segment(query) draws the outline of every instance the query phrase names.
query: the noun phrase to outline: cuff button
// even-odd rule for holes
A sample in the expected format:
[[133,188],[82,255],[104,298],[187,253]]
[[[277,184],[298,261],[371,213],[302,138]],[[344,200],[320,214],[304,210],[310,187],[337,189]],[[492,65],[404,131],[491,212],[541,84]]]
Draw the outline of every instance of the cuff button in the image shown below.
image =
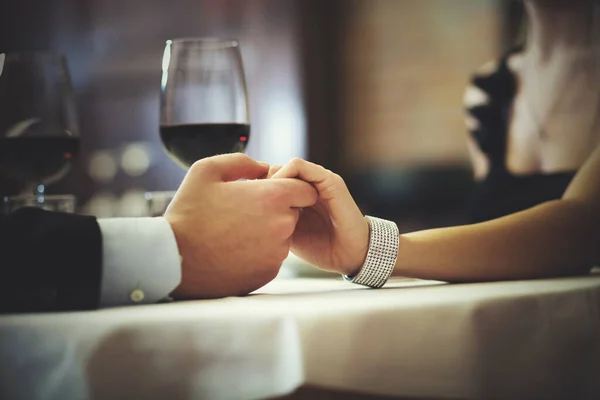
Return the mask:
[[145,296],[143,291],[139,289],[135,289],[137,290],[133,290],[130,294],[130,298],[133,302],[137,303],[142,302]]

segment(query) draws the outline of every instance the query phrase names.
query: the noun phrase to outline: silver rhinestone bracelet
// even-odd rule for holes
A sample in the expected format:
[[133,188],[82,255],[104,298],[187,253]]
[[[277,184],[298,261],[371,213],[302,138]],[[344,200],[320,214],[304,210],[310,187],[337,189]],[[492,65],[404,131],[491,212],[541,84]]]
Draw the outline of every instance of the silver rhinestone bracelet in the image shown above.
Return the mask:
[[391,275],[394,269],[398,254],[399,244],[399,231],[397,225],[393,222],[370,216],[366,216],[370,229],[370,235],[369,246],[365,262],[358,273],[353,277],[343,275],[344,279],[350,282],[374,288],[381,288],[387,281]]

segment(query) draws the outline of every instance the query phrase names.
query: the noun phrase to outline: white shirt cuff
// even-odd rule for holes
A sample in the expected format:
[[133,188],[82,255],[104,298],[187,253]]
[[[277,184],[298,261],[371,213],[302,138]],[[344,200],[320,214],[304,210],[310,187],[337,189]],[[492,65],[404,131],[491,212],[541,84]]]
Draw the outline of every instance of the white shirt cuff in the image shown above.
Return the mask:
[[103,239],[103,267],[101,287],[100,307],[107,307],[125,305],[155,303],[167,297],[181,282],[181,262],[175,237],[169,223],[162,217],[154,218],[115,218],[98,220]]

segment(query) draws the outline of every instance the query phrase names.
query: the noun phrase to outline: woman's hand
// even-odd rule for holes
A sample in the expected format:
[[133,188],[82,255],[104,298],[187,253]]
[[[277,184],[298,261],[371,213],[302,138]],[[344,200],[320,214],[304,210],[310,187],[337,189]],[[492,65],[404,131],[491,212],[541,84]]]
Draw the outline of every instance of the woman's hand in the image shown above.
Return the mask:
[[291,249],[294,254],[308,262],[324,270],[336,272],[351,276],[359,271],[366,257],[369,243],[369,226],[350,194],[343,179],[338,175],[320,166],[298,158],[293,160],[284,167],[273,166],[268,174],[270,179],[285,178],[297,178],[312,184],[318,191],[319,197],[316,205],[303,209],[293,235]]

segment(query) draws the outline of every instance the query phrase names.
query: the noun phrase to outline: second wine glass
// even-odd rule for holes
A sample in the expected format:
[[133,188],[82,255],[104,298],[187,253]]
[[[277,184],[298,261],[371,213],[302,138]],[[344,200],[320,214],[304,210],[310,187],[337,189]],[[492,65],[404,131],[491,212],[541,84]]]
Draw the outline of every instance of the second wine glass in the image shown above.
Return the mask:
[[234,40],[225,40],[213,38],[168,39],[164,52],[162,69],[160,134],[163,144],[170,156],[187,169],[197,160],[215,155],[236,152],[244,152],[250,136],[250,123],[246,84],[244,70],[238,42]]
[[34,194],[37,205],[43,206],[45,185],[53,183],[63,178],[68,172],[79,150],[79,136],[74,93],[66,60],[63,55],[49,52],[30,52],[26,53],[0,54],[0,174],[27,187],[25,193]]

